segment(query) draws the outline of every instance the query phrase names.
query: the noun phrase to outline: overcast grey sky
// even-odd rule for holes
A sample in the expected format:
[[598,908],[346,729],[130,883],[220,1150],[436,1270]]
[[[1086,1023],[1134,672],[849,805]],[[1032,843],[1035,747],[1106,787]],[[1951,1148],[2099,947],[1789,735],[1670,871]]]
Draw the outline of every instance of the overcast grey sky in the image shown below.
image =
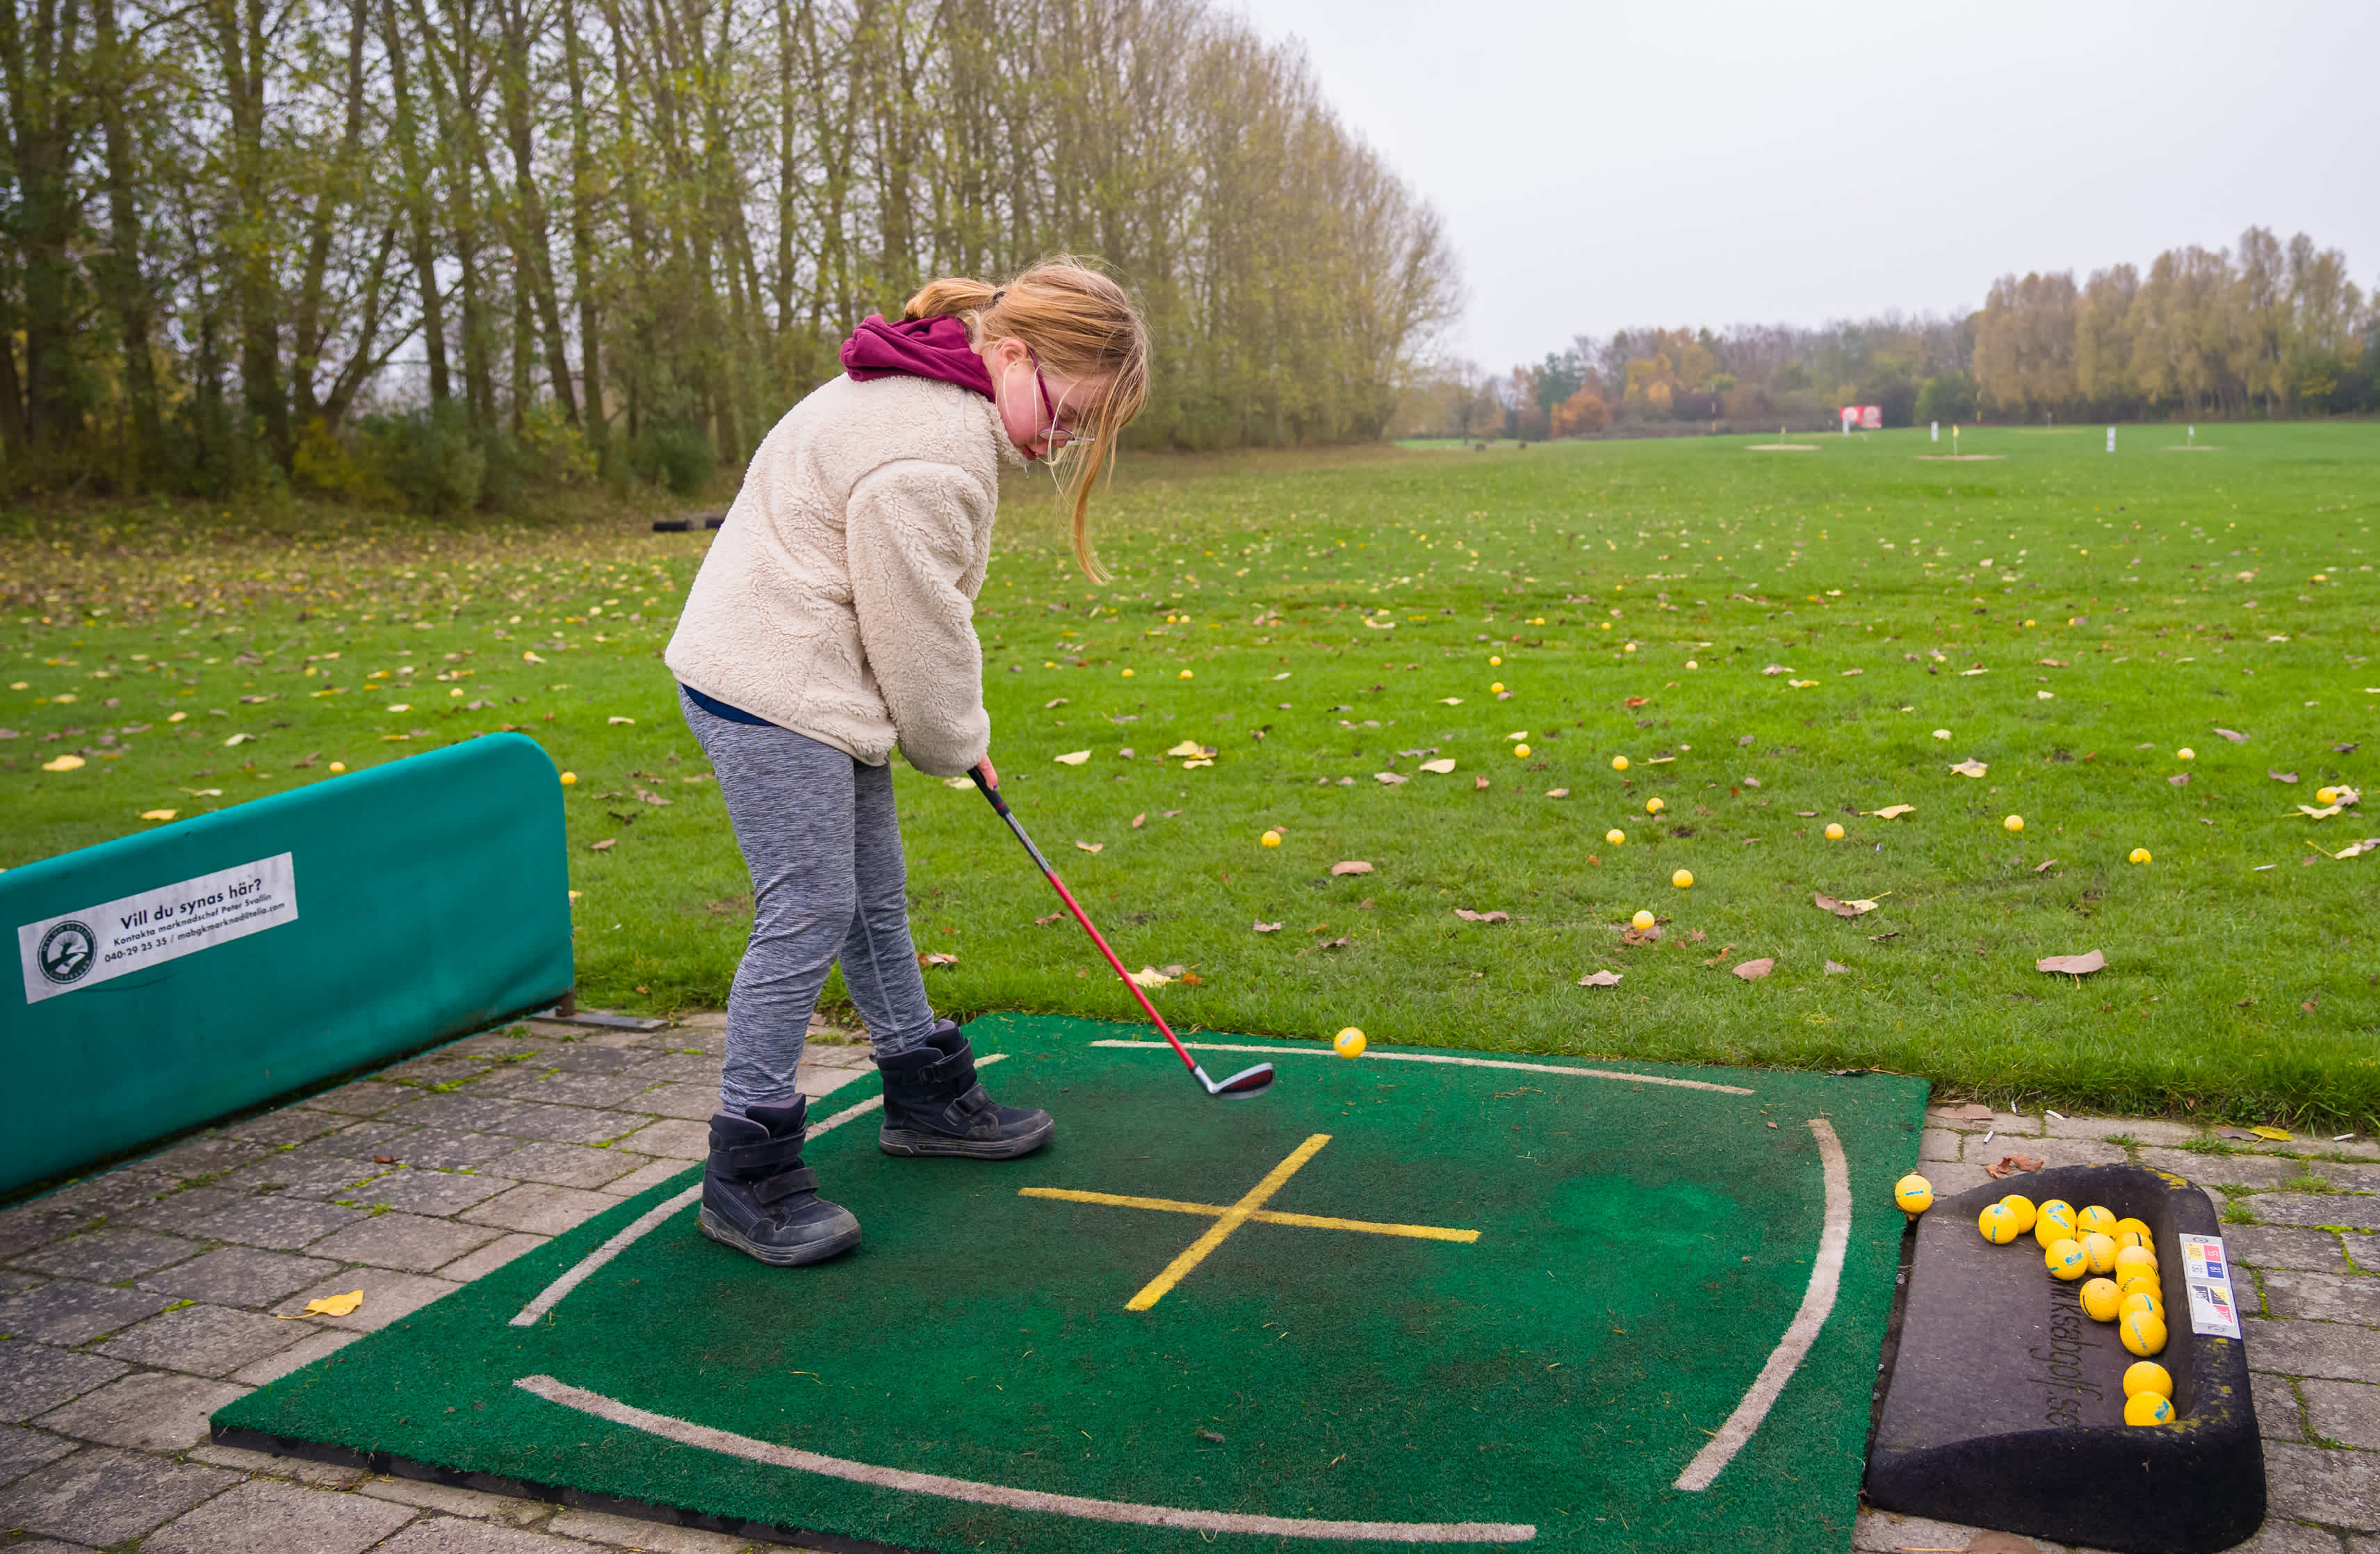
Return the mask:
[[2380,283],[2379,5],[2024,5],[1887,6],[1521,0],[1259,0],[1245,12],[1267,36],[1301,38],[1333,104],[1442,214],[1462,260],[1469,307],[1452,343],[1491,371],[1622,325],[1820,321],[1840,315],[1973,309],[2000,273],[2146,262],[2171,245],[2229,246],[2251,223],[2345,250],[2359,286]]

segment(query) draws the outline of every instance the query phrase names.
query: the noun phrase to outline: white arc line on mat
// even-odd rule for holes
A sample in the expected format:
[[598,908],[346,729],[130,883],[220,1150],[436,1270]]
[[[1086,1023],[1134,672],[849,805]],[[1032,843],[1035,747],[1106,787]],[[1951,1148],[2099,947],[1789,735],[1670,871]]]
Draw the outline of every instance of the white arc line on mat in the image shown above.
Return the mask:
[[1809,1120],[1820,1153],[1824,1173],[1825,1212],[1821,1240],[1803,1303],[1796,1315],[1737,1408],[1675,1481],[1674,1488],[1692,1492],[1707,1488],[1756,1431],[1814,1344],[1837,1299],[1846,1253],[1852,1211],[1847,1165],[1838,1136],[1826,1118]]
[[[605,1242],[541,1291],[507,1323],[514,1327],[531,1327],[589,1277],[668,1219],[701,1198],[701,1184],[698,1182],[650,1209]],[[807,1130],[810,1140],[882,1106],[880,1094],[837,1113]],[[977,1059],[979,1068],[1000,1061],[1006,1054],[990,1054]]]
[[1113,1523],[1264,1536],[1377,1541],[1413,1544],[1509,1544],[1534,1540],[1537,1529],[1532,1524],[1334,1521],[1195,1510],[1045,1492],[891,1468],[825,1456],[649,1412],[540,1374],[516,1378],[515,1386],[555,1404],[678,1443],[753,1462],[826,1475],[865,1485],[1017,1511],[1041,1512]]
[[[1618,1071],[1435,1054],[1365,1052],[1357,1061],[1382,1060],[1466,1066],[1568,1075],[1737,1095],[1753,1095],[1752,1089],[1713,1083]],[[1336,1057],[1333,1049],[1313,1046],[1292,1046],[1184,1042],[1190,1050]],[[1164,1043],[1102,1038],[1088,1044],[1098,1048],[1166,1049]]]

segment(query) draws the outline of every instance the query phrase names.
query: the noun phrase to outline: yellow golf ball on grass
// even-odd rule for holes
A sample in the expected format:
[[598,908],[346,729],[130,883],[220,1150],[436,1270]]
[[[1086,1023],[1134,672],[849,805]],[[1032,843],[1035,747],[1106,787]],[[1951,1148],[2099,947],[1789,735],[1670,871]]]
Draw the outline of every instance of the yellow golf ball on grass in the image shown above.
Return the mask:
[[1519,743],[1513,747],[1512,753],[1515,758],[1525,759],[1531,753],[1531,747],[1525,743]]
[[1648,910],[1638,910],[1631,919],[1632,925],[1640,932],[1650,930],[1655,926],[1657,920],[1655,914]]
[[1608,831],[1605,838],[1608,844],[1616,847],[1624,845],[1626,838],[1624,832],[1616,827]]
[[1986,1205],[1978,1217],[1978,1230],[1984,1239],[1995,1245],[2006,1245],[2019,1238],[2023,1232],[2015,1216],[2004,1202]]
[[1492,682],[1489,688],[1491,694],[1500,694],[1505,688],[1502,682]]
[[2024,827],[2024,819],[2019,814],[2010,814],[2002,823],[2005,829],[2012,834],[2022,832]]
[[1657,814],[1660,813],[1666,808],[1665,801],[1657,796],[1646,799],[1644,808],[1647,814]]
[[2185,762],[2194,760],[2195,753],[2193,749],[2187,747],[2181,747],[2176,751],[2176,759]]
[[[562,786],[574,786],[577,780],[577,774],[572,771],[565,771],[560,774],[559,780]],[[334,765],[337,769],[345,769]]]
[[1671,877],[1672,886],[1682,889],[1691,887],[1694,881],[1692,873],[1684,869],[1678,869]]
[[1895,1202],[1904,1212],[1912,1215],[1921,1214],[1929,1208],[1934,1201],[1934,1192],[1930,1182],[1924,1175],[1911,1173],[1899,1180],[1895,1188]]
[[2087,1272],[2087,1258],[2082,1247],[2070,1238],[2061,1238],[2049,1244],[2044,1254],[2045,1266],[2052,1276],[2063,1281],[2070,1282],[2080,1279]]
[[1626,755],[1619,755],[1612,758],[1611,768],[1615,771],[1623,772],[1629,769],[1630,763]]
[[2147,1392],[2168,1398],[2171,1396],[2173,1385],[2170,1376],[2162,1365],[2148,1360],[2140,1360],[2130,1365],[2122,1377],[2122,1387],[2127,1397]]
[[2085,1282],[2079,1292],[2081,1303],[2085,1312],[2094,1321],[2112,1323],[2120,1315],[2121,1294],[2112,1280],[2102,1278],[2094,1278]]
[[1341,1030],[1333,1039],[1334,1051],[1342,1058],[1352,1058],[1358,1057],[1364,1052],[1367,1044],[1366,1035],[1360,1029],[1351,1026]]
[[2123,1412],[2124,1421],[2128,1426],[2142,1426],[2163,1425],[2172,1422],[2174,1415],[2171,1404],[2167,1398],[2152,1391],[2144,1391],[2128,1396]]
[[2153,862],[2151,851],[2145,848],[2134,848],[2129,855],[2129,862],[2137,865],[2144,865]]
[[1844,838],[1845,833],[1843,826],[1839,823],[1830,823],[1826,826],[1824,834],[1828,840],[1840,840]]
[[1267,848],[1278,848],[1281,842],[1281,838],[1277,831],[1267,829],[1260,837],[1261,845]]

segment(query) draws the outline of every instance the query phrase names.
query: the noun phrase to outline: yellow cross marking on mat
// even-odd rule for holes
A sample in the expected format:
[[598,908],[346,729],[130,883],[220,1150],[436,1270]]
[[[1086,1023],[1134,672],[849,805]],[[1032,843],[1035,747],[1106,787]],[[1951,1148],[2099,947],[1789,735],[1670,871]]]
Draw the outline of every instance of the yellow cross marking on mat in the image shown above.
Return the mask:
[[1330,1140],[1331,1134],[1312,1134],[1235,1204],[1223,1205],[1053,1188],[1021,1188],[1019,1195],[1216,1218],[1217,1221],[1127,1303],[1127,1310],[1148,1310],[1242,1225],[1251,1220],[1263,1223],[1463,1242],[1476,1242],[1478,1230],[1368,1221],[1270,1211],[1262,1206]]

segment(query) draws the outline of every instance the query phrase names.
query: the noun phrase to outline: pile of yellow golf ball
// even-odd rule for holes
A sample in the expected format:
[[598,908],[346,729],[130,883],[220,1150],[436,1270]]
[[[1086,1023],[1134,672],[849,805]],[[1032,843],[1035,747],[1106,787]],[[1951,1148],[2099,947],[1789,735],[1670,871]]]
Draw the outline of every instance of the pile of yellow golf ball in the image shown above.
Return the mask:
[[[2063,1200],[2052,1199],[2036,1205],[2021,1194],[2012,1193],[1982,1210],[1977,1226],[1985,1241],[2005,1246],[2030,1231],[2041,1250],[2047,1271],[2061,1281],[2085,1280],[2078,1293],[2082,1306],[2091,1319],[2116,1325],[2124,1348],[2143,1358],[2162,1352],[2168,1336],[2153,1232],[2145,1223],[2134,1218],[2119,1218],[2104,1206],[2089,1205],[2078,1211]],[[2171,1416],[2137,1418],[2128,1405],[2128,1423],[2161,1423]]]

